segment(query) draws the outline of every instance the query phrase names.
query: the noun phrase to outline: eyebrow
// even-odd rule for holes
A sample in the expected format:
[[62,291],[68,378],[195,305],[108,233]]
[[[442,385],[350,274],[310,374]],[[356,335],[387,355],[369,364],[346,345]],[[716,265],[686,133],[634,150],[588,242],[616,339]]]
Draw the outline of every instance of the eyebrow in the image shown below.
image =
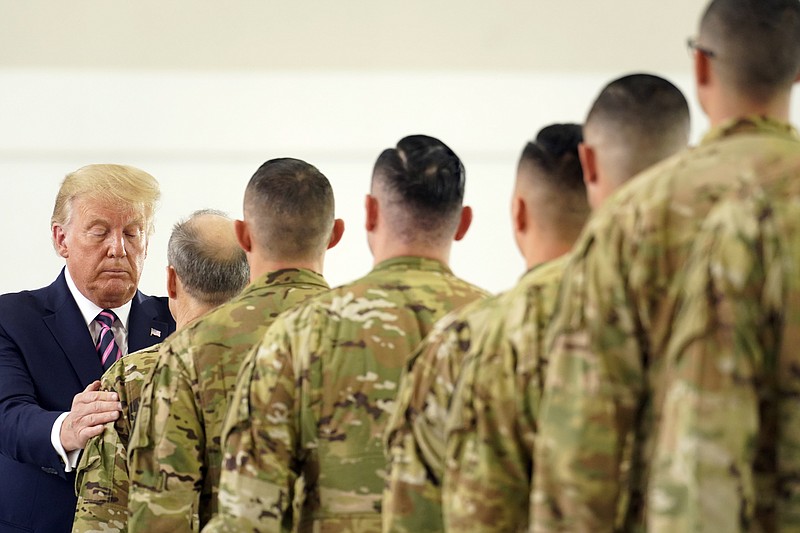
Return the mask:
[[[100,218],[96,218],[90,220],[86,225],[86,227],[90,227],[98,225],[109,227],[113,225],[106,219]],[[133,226],[145,227],[145,221],[142,217],[137,217],[137,218],[128,222],[121,227],[126,228]]]

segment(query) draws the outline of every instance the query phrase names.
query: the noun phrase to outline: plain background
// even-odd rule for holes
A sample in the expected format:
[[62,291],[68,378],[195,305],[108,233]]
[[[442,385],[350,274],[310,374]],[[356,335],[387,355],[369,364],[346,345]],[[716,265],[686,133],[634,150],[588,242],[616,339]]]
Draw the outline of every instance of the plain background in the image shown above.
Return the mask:
[[[693,0],[532,0],[526,1],[438,0],[297,2],[181,0],[129,2],[102,0],[0,0],[0,242],[4,259],[0,264],[0,294],[50,284],[63,263],[51,247],[49,222],[56,191],[65,174],[89,163],[125,163],[151,172],[162,184],[162,199],[140,288],[151,294],[164,294],[167,241],[172,224],[199,208],[218,208],[240,218],[243,189],[255,169],[266,159],[288,156],[309,160],[328,176],[336,194],[338,216],[346,220],[346,235],[326,260],[325,275],[334,286],[365,274],[372,266],[363,225],[363,205],[375,157],[406,134],[424,133],[440,137],[462,157],[467,170],[466,202],[474,207],[475,223],[463,241],[454,245],[451,266],[457,274],[494,292],[512,286],[525,268],[514,244],[508,210],[517,158],[526,141],[542,127],[553,122],[581,122],[598,91],[610,80],[631,72],[650,72],[667,77],[684,91],[692,107],[694,143],[708,126],[696,102],[685,39],[694,34],[704,3]],[[800,124],[800,102],[793,102],[792,121]]]

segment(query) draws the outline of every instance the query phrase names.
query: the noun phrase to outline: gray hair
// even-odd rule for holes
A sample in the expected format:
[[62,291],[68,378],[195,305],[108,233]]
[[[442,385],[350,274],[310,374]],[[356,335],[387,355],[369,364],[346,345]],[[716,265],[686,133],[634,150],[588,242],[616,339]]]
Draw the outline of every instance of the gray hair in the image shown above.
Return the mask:
[[[195,211],[189,218],[175,224],[168,245],[168,264],[173,267],[189,295],[201,302],[215,306],[224,303],[237,294],[248,284],[250,272],[245,253],[236,241],[231,220],[226,213],[210,209]],[[209,224],[209,217],[220,217],[230,222],[230,234],[224,231],[220,232],[219,220],[216,224]]]

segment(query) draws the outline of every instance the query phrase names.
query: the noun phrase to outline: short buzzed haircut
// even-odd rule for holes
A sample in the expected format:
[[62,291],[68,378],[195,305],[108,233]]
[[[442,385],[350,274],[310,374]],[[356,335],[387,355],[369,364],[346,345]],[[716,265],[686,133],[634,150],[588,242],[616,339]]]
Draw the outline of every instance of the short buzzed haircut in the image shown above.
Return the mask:
[[[236,240],[232,221],[225,213],[208,209],[194,212],[190,217],[174,225],[168,244],[168,264],[174,268],[184,288],[191,297],[202,303],[215,306],[221,305],[239,293],[248,284],[250,273],[246,255]],[[230,221],[230,235],[219,235],[201,222],[204,217],[220,217]]]
[[302,160],[290,158],[271,159],[261,165],[250,180],[245,191],[244,204],[245,217],[251,222],[251,231],[259,246],[273,259],[287,261],[314,259],[327,250],[334,222],[334,197],[332,188],[328,180],[316,167]]
[[578,148],[583,139],[582,126],[578,124],[554,124],[542,128],[533,140],[526,144],[519,159],[518,170],[518,185],[523,186],[535,200],[536,217],[540,224],[568,239],[574,238],[581,229],[590,211]]
[[602,135],[616,148],[618,179],[627,180],[645,169],[685,148],[688,143],[690,124],[690,112],[685,96],[676,86],[664,78],[650,74],[637,73],[624,76],[611,82],[603,88],[589,111],[584,127],[584,135],[589,143],[592,134]]
[[373,173],[373,188],[384,193],[387,204],[387,215],[398,237],[411,240],[439,241],[452,238],[459,222],[465,187],[465,169],[459,157],[444,143],[438,139],[425,135],[411,135],[400,140],[395,147],[384,150],[375,162]]
[[758,100],[768,100],[781,91],[790,90],[793,82],[800,72],[800,2],[796,0],[713,0],[707,8],[701,20],[698,40],[710,57],[721,80],[745,96]]

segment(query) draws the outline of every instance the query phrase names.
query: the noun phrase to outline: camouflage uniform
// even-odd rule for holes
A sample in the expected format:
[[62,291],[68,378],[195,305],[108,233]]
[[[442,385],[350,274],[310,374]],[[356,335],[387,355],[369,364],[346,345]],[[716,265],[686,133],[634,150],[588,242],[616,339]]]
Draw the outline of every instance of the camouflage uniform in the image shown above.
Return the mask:
[[441,262],[413,257],[400,257],[381,262],[365,278],[336,289],[279,318],[248,359],[248,366],[243,370],[225,426],[225,452],[220,491],[219,512],[206,531],[286,531],[377,532],[381,529],[380,506],[387,465],[381,439],[393,408],[400,374],[409,356],[436,320],[452,309],[484,296],[485,292],[453,276]]
[[[390,474],[383,501],[383,531],[424,532],[443,531],[442,506],[442,482],[445,471],[446,428],[451,414],[452,397],[465,367],[486,350],[496,351],[495,345],[500,343],[512,305],[544,281],[555,277],[554,286],[561,277],[550,273],[560,273],[563,267],[563,258],[553,263],[536,268],[525,274],[517,286],[506,293],[486,300],[480,300],[450,314],[435,324],[434,328],[417,349],[408,364],[397,397],[397,405],[387,429],[387,452],[390,459]],[[456,439],[466,437],[461,419],[457,424]],[[448,464],[448,477],[456,476],[452,464]],[[467,526],[478,527],[473,517]],[[522,310],[513,316],[522,319]],[[527,489],[524,506],[527,513]],[[525,474],[526,481],[530,475],[528,470]]]
[[144,380],[155,364],[160,344],[127,355],[115,363],[101,378],[101,389],[117,393],[122,406],[122,412],[117,420],[105,426],[103,433],[89,440],[81,456],[76,473],[76,489],[78,500],[72,532],[118,532],[126,530],[128,506],[128,485],[127,450],[130,434],[137,415]]
[[795,155],[752,182],[741,184],[736,198],[718,205],[706,220],[687,266],[687,276],[676,316],[676,326],[667,353],[662,419],[652,465],[648,495],[648,528],[653,531],[800,531],[800,356],[797,349],[800,338],[800,165]]
[[569,256],[563,256],[529,272],[514,289],[498,300],[485,327],[476,331],[463,364],[459,381],[452,397],[447,426],[445,468],[442,496],[445,530],[452,531],[493,532],[500,531],[527,531],[536,421],[542,390],[546,359],[543,348],[545,333],[553,313],[562,275]]
[[[671,503],[660,500],[668,492],[665,483],[657,480],[663,469],[651,470],[666,393],[677,394],[669,385],[669,339],[684,336],[675,317],[681,296],[689,292],[715,298],[702,287],[687,287],[687,262],[698,241],[698,231],[711,210],[725,202],[756,194],[770,181],[782,178],[787,184],[800,179],[800,139],[789,125],[753,116],[724,124],[709,133],[699,147],[661,163],[628,183],[593,217],[578,244],[564,276],[561,298],[548,341],[550,358],[536,448],[532,518],[534,531],[636,531],[644,528],[650,512],[699,512],[697,499]],[[725,458],[712,450],[705,451],[715,470],[708,475],[735,477],[746,488],[740,496],[746,501],[753,484],[739,462],[723,465]],[[748,524],[753,511],[747,505],[724,509],[728,517]],[[730,430],[740,423],[751,425],[733,403],[725,427]],[[734,481],[715,478],[705,485],[713,499],[716,485]],[[711,524],[709,530],[725,531],[724,523]],[[650,500],[646,498],[647,490],[660,488]],[[721,418],[707,427],[717,432]],[[684,496],[697,497],[696,486]],[[727,438],[719,431],[720,442]]]
[[475,301],[447,315],[435,323],[431,331],[414,351],[402,373],[394,411],[390,417],[385,435],[385,448],[389,463],[389,475],[383,494],[382,510],[383,532],[442,532],[440,485],[443,471],[445,427],[450,397],[459,374],[461,359],[469,342],[466,316],[484,315],[496,298],[489,298]]
[[179,331],[163,344],[156,364],[143,390],[139,416],[132,432],[128,458],[131,481],[129,531],[198,531],[215,512],[221,459],[220,437],[224,415],[244,356],[261,337],[278,314],[329,288],[320,275],[307,270],[285,269],[266,274],[251,284],[238,296]]

